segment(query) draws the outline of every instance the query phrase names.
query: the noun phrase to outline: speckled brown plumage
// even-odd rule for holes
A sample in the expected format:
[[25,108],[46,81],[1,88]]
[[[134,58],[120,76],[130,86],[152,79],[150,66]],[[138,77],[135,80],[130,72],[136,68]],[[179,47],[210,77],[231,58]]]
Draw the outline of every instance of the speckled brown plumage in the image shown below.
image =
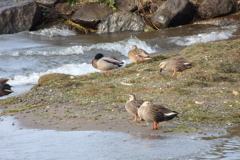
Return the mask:
[[155,130],[159,127],[158,123],[163,121],[167,121],[172,119],[177,116],[178,113],[175,111],[173,111],[163,106],[159,105],[155,105],[151,102],[149,101],[145,101],[138,110],[138,114],[140,118],[150,123],[154,122],[154,126],[153,129]]
[[172,58],[162,62],[159,64],[160,68],[160,72],[165,68],[166,70],[170,70],[174,71],[172,75],[173,76],[175,76],[177,71],[181,73],[177,76],[181,76],[183,71],[187,69],[193,68],[192,67],[192,63],[184,58],[182,57],[175,57],[173,58]]
[[137,46],[135,45],[133,45],[132,48],[128,53],[128,57],[134,62],[135,62],[135,66],[136,65],[139,63],[143,63],[148,60],[151,59],[149,54],[145,51],[141,49],[137,48]]
[[138,111],[137,113],[138,108],[142,105],[143,101],[141,100],[137,100],[134,94],[130,94],[129,97],[129,99],[125,105],[125,109],[128,110],[126,111],[132,115],[134,115],[134,120],[130,121],[131,122],[135,122],[137,121]]

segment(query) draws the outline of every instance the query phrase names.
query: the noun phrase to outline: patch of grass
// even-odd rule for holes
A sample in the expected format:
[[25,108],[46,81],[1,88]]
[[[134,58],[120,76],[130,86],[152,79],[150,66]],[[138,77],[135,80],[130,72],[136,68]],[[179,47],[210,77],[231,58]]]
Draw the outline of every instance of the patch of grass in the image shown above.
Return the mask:
[[26,106],[22,107],[20,106],[17,108],[12,109],[5,111],[4,111],[0,114],[5,115],[7,115],[16,113],[22,111],[28,110],[42,106],[42,104],[37,104],[39,105],[34,105],[28,106],[24,107]]
[[[229,124],[240,123],[239,103],[239,95],[233,95],[232,91],[235,90],[239,92],[240,79],[239,74],[239,63],[240,40],[234,40],[232,41],[225,41],[210,43],[200,43],[185,48],[178,54],[170,54],[166,56],[159,55],[152,57],[152,60],[148,61],[142,65],[135,66],[133,63],[120,70],[116,70],[105,72],[100,72],[92,73],[80,76],[74,76],[63,74],[50,74],[42,76],[39,80],[39,84],[33,87],[28,93],[0,101],[0,106],[5,106],[14,105],[16,111],[11,111],[12,108],[5,107],[4,112],[15,113],[23,110],[30,110],[29,106],[40,104],[47,106],[62,104],[67,105],[72,104],[77,108],[72,108],[70,112],[63,113],[67,118],[82,115],[80,116],[89,119],[95,119],[107,117],[113,109],[110,116],[115,117],[124,117],[126,113],[123,110],[129,94],[136,94],[137,98],[153,101],[156,104],[161,104],[180,113],[177,122],[180,126],[177,130],[190,130],[187,128],[181,128],[181,125],[218,123],[219,124]],[[171,74],[159,73],[159,64],[162,60],[180,55],[185,57],[194,63],[194,67],[188,71],[184,72],[182,77],[170,77]],[[202,101],[206,103],[200,105],[196,104],[195,101]],[[43,109],[39,106],[39,110]]]

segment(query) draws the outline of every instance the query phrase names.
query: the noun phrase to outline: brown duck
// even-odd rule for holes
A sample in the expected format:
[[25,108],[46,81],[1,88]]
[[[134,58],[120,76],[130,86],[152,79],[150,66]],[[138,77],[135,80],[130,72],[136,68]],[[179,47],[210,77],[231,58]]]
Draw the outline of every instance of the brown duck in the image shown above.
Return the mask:
[[140,106],[141,106],[144,101],[140,100],[137,100],[134,94],[130,94],[129,96],[129,100],[127,101],[125,105],[125,110],[126,108],[127,112],[133,115],[134,115],[134,120],[130,121],[131,122],[135,122],[139,120],[137,120],[138,112],[139,111],[137,111]]
[[148,60],[151,59],[149,54],[145,51],[141,49],[137,48],[137,46],[135,45],[133,45],[132,48],[128,53],[128,57],[134,62],[135,62],[135,66],[136,65],[139,63],[143,63]]
[[140,107],[138,110],[138,114],[140,118],[141,121],[142,119],[149,123],[154,123],[153,128],[153,130],[157,130],[159,127],[158,123],[163,121],[167,121],[172,119],[178,115],[179,114],[175,111],[173,111],[160,105],[155,105],[151,102],[149,101],[145,101]]
[[185,59],[186,58],[180,57],[175,57],[173,58],[172,58],[168,60],[164,61],[159,64],[160,68],[160,72],[165,68],[167,70],[172,70],[173,72],[172,77],[176,75],[176,72],[180,72],[180,74],[176,76],[181,76],[183,71],[187,69],[191,69],[192,67],[192,63]]
[[124,63],[114,58],[106,57],[104,57],[104,55],[100,53],[96,54],[94,59],[92,61],[92,66],[97,69],[104,71],[107,71],[119,68],[119,66],[120,68],[123,64]]
[[8,95],[9,94],[13,92],[11,89],[11,86],[10,85],[6,83],[9,79],[0,79],[0,96]]

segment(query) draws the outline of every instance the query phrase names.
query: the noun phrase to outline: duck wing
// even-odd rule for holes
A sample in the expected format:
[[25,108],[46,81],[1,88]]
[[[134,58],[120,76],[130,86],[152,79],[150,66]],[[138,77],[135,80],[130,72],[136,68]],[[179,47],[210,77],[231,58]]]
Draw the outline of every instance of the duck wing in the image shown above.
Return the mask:
[[146,58],[150,58],[150,55],[145,51],[141,49],[138,49],[137,54],[139,57]]
[[110,63],[115,65],[119,65],[117,66],[122,65],[123,65],[123,62],[120,61],[114,58],[106,57],[104,57],[100,60],[106,61],[104,62]]
[[177,113],[179,112],[173,111],[163,106],[159,105],[154,105],[155,109],[156,108],[155,110],[157,113],[159,121],[166,121],[170,120],[179,114]]
[[127,111],[136,115],[138,115],[138,110],[142,104],[144,102],[141,100],[132,100],[134,101],[130,101],[126,103],[125,107]]

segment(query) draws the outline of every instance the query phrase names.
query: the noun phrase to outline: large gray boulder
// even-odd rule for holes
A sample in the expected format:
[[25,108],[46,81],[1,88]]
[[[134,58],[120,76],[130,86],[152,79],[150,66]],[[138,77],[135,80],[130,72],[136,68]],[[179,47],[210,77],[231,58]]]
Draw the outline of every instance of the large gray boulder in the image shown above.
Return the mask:
[[122,12],[116,12],[106,18],[103,22],[99,24],[98,31],[98,33],[117,32],[122,31],[144,31],[145,25],[142,19],[139,15],[136,14],[131,12],[124,11]]
[[173,27],[190,23],[193,19],[195,11],[195,9],[192,3],[187,0],[168,0],[160,5],[156,12],[150,18],[152,22],[156,27],[160,29],[169,27]]
[[8,34],[29,30],[36,24],[40,21],[40,12],[38,9],[37,3],[33,1],[14,2],[10,1],[3,1],[5,2],[0,2],[0,34]]
[[199,6],[198,11],[198,13],[199,17],[203,19],[207,19],[216,17],[224,15],[231,13],[234,9],[234,4],[232,0],[206,0]]
[[93,3],[88,3],[82,6],[72,15],[71,20],[82,25],[87,27],[94,28],[100,23],[102,19],[113,12],[111,8],[107,7],[108,6],[100,5],[99,3],[91,2]]

